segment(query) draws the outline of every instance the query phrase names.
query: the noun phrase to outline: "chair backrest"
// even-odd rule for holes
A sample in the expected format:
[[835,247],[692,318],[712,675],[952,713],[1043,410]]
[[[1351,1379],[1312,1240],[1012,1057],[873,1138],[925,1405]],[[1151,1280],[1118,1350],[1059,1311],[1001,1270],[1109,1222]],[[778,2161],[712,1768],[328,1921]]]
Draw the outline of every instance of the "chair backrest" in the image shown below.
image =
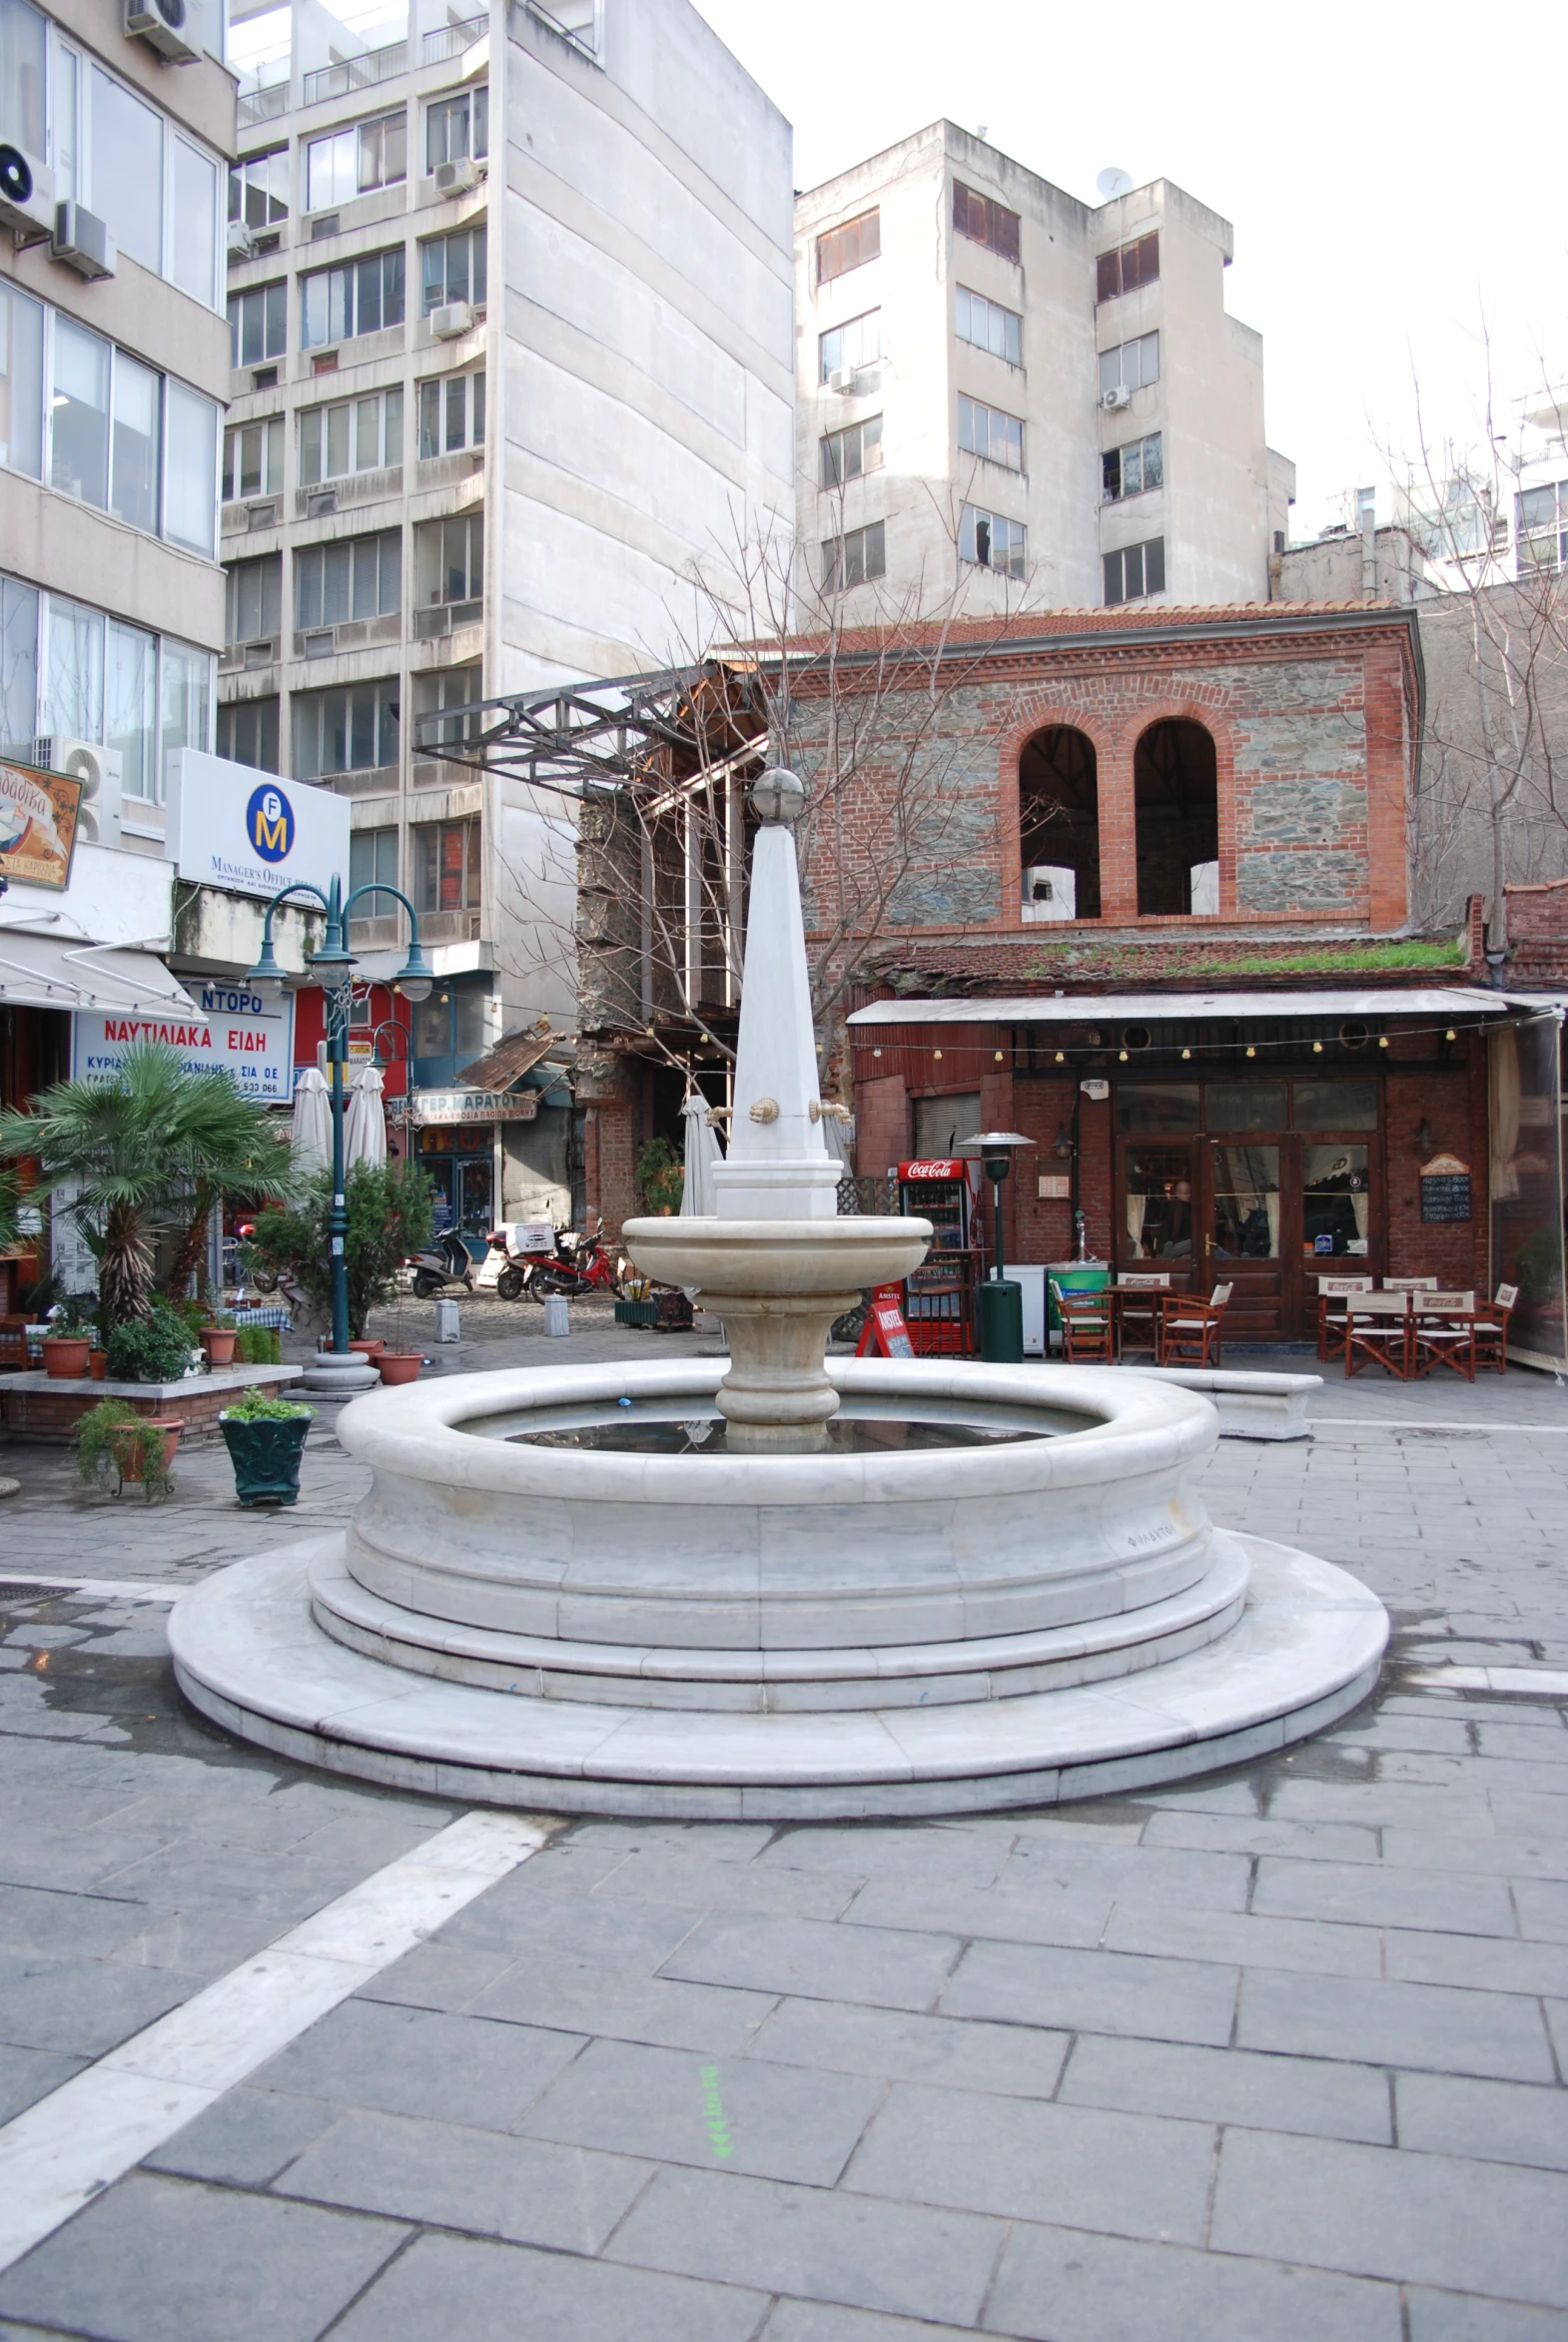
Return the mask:
[[1475,1305],[1475,1291],[1455,1291],[1435,1290],[1421,1295],[1421,1302],[1423,1313],[1429,1310],[1451,1311],[1457,1314],[1473,1313]]
[[1518,1301],[1519,1288],[1515,1285],[1503,1283],[1498,1286],[1495,1297],[1495,1307],[1506,1312],[1512,1310]]
[[1170,1287],[1172,1271],[1160,1272],[1118,1274],[1117,1287],[1124,1289],[1149,1289]]
[[1353,1292],[1373,1290],[1373,1280],[1370,1275],[1350,1276],[1318,1276],[1318,1294],[1323,1297],[1342,1297]]
[[1222,1307],[1227,1304],[1232,1292],[1233,1286],[1228,1283],[1222,1283],[1214,1286],[1209,1297],[1211,1306]]
[[1403,1278],[1383,1277],[1382,1290],[1393,1292],[1419,1292],[1436,1291],[1439,1279],[1434,1275]]

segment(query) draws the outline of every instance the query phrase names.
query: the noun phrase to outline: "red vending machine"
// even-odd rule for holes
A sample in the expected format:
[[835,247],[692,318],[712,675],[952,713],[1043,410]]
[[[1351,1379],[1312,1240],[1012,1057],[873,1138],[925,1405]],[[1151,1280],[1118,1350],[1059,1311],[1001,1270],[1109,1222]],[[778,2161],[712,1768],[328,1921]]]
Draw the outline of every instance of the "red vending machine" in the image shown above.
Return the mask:
[[916,1354],[972,1355],[975,1351],[975,1288],[979,1265],[974,1234],[979,1164],[963,1159],[917,1159],[897,1166],[899,1208],[903,1214],[929,1219],[935,1232],[926,1262],[906,1279],[904,1315]]

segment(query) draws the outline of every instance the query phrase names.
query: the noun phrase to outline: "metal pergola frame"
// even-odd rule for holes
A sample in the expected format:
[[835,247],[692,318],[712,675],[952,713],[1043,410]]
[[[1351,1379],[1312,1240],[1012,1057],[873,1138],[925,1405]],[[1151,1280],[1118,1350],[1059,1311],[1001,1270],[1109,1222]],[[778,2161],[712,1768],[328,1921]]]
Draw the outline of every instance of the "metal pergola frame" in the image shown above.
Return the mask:
[[[484,700],[464,710],[432,710],[415,718],[413,753],[512,778],[577,802],[643,782],[667,790],[683,786],[668,770],[658,770],[661,750],[671,759],[700,754],[701,726],[692,704],[704,681],[717,672],[713,661],[595,682],[556,686]],[[699,786],[756,757],[766,742],[760,733],[755,741],[702,764],[691,783]],[[459,722],[466,736],[457,742],[440,735]]]

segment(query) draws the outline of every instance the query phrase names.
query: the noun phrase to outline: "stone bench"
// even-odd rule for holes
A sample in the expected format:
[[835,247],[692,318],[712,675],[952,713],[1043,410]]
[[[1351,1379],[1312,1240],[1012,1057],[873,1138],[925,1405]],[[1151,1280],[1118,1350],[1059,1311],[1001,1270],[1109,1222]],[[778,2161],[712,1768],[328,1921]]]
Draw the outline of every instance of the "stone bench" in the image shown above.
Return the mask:
[[187,1439],[216,1434],[218,1414],[254,1384],[273,1396],[302,1375],[302,1367],[291,1365],[241,1365],[165,1383],[135,1383],[49,1376],[40,1369],[0,1376],[0,1423],[9,1437],[51,1444],[69,1444],[83,1415],[105,1398],[126,1400],[144,1414],[181,1422]]
[[1323,1386],[1319,1375],[1187,1367],[1120,1366],[1103,1370],[1118,1373],[1142,1371],[1164,1381],[1175,1382],[1211,1399],[1218,1413],[1221,1437],[1273,1441],[1302,1440],[1312,1436],[1306,1410],[1311,1395]]

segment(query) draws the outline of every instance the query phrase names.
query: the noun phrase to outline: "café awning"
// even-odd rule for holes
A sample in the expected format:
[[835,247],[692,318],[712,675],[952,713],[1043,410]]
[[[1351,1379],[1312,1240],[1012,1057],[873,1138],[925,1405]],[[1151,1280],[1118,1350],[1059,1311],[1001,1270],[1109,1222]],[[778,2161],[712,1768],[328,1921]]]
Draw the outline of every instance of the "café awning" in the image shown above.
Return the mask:
[[1400,989],[1136,993],[1108,992],[1062,996],[903,998],[872,1003],[851,1014],[850,1026],[947,1025],[1082,1025],[1110,1015],[1127,1022],[1183,1024],[1213,1020],[1381,1019],[1394,1016],[1450,1019],[1461,1016],[1505,1017],[1517,1004],[1504,994],[1455,986]]
[[201,1019],[197,1005],[154,953],[68,940],[0,924],[0,1003],[157,1021]]

